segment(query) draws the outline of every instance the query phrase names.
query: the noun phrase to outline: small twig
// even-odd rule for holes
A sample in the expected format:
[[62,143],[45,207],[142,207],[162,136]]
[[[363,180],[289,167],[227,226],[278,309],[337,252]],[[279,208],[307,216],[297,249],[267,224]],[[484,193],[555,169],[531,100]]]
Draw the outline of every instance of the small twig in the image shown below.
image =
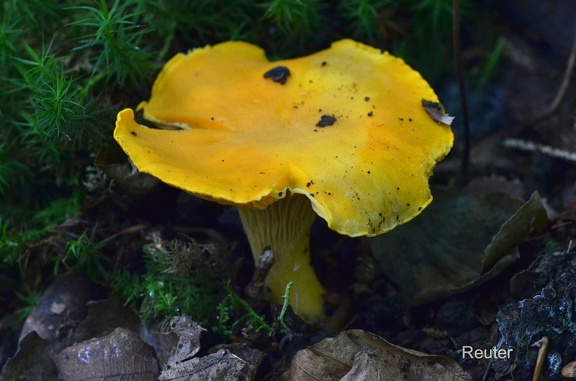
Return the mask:
[[561,159],[573,162],[576,162],[576,152],[568,151],[553,147],[519,139],[508,138],[503,141],[504,147],[511,148],[519,149],[525,151],[534,152],[538,152],[552,157]]
[[546,359],[549,340],[547,336],[543,336],[543,337],[531,346],[539,346],[538,354],[537,355],[536,363],[533,376],[532,381],[539,381],[543,368]]
[[468,175],[468,169],[470,153],[470,132],[467,95],[464,81],[462,64],[461,51],[460,13],[460,4],[459,0],[453,0],[453,34],[453,50],[454,64],[459,90],[462,115],[462,122],[464,139],[464,143],[462,161],[460,171],[459,180],[460,184],[466,183]]
[[572,76],[576,62],[576,26],[575,24],[573,38],[571,50],[567,63],[564,74],[563,79],[556,95],[552,103],[540,114],[534,117],[527,123],[526,127],[530,127],[546,119],[552,115],[557,111],[561,104],[567,92]]

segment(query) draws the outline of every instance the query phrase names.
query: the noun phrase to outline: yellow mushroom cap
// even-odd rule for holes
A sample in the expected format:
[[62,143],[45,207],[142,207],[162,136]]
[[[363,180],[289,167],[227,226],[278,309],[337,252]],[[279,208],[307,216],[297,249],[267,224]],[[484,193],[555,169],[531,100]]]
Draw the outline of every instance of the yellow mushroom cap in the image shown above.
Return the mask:
[[154,84],[150,101],[140,104],[145,119],[156,123],[159,128],[151,128],[135,122],[133,110],[127,109],[119,112],[114,136],[140,171],[150,174],[169,184],[198,196],[226,204],[263,208],[290,193],[299,193],[308,197],[316,213],[326,220],[331,229],[350,236],[377,235],[413,218],[432,200],[427,181],[436,163],[448,153],[453,143],[453,135],[449,126],[433,119],[422,106],[424,100],[438,105],[438,97],[424,79],[400,59],[352,40],[342,40],[332,44],[330,48],[305,57],[270,62],[259,47],[243,42],[227,42],[177,55],[166,64]]

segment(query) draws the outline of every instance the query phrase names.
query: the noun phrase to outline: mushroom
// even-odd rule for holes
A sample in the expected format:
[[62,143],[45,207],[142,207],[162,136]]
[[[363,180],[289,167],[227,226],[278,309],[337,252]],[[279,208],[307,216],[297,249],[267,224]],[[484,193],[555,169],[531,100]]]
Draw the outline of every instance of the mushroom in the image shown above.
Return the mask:
[[436,163],[448,153],[453,143],[453,134],[445,118],[432,118],[422,105],[441,109],[437,96],[424,79],[400,59],[349,39],[334,42],[330,48],[305,57],[270,62],[259,47],[243,42],[226,42],[177,55],[167,63],[154,83],[150,100],[139,105],[145,119],[156,125],[151,127],[136,122],[133,110],[125,109],[118,114],[114,136],[139,170],[199,197],[220,203],[237,206],[255,261],[268,247],[274,252],[274,263],[265,281],[272,301],[280,303],[288,283],[293,280],[289,300],[296,313],[311,322],[324,317],[323,289],[310,263],[309,237],[311,224],[318,214],[332,230],[350,236],[373,236],[386,232],[418,215],[432,200],[428,180]]

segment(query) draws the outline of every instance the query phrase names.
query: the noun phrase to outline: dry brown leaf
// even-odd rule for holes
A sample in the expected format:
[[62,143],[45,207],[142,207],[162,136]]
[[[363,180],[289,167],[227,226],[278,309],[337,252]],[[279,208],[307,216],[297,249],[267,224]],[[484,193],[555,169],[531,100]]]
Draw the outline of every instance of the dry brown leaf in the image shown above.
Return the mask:
[[136,380],[140,381],[157,380],[158,374],[158,366],[153,349],[142,341],[136,334],[129,330],[122,328],[117,328],[110,334],[100,338],[96,338],[78,343],[63,350],[54,358],[60,374],[60,378],[66,381],[81,381],[88,380],[92,381],[105,380],[129,381]]
[[39,301],[27,318],[20,334],[20,340],[32,331],[36,331],[40,337],[52,343],[59,341],[65,340],[68,336],[73,334],[73,329],[81,320],[85,318],[88,309],[86,303],[97,295],[95,286],[82,276],[71,274],[59,276],[46,290]]
[[168,361],[168,365],[172,366],[191,358],[199,352],[200,348],[200,337],[202,332],[206,330],[188,316],[176,316],[171,319],[170,326],[171,331],[175,333],[178,337],[178,344],[176,350]]
[[141,336],[145,342],[154,347],[158,359],[163,369],[168,368],[180,362],[193,357],[200,349],[200,334],[205,330],[188,316],[174,316],[169,323],[169,330],[156,331],[154,330],[141,330]]
[[414,381],[472,381],[471,376],[464,372],[456,362],[447,357],[427,354],[393,345],[377,335],[361,330],[342,331],[337,337],[325,339],[313,346],[298,352],[291,362],[289,381],[395,381],[399,380]]
[[175,366],[164,371],[160,374],[159,380],[172,381],[216,381],[239,380],[252,380],[254,376],[255,370],[251,364],[243,359],[235,355],[226,349],[221,349],[214,353],[203,357],[195,358],[179,363]]
[[171,381],[214,381],[237,380],[252,380],[262,359],[262,353],[258,350],[249,348],[243,345],[220,349],[216,352],[203,357],[194,357],[200,349],[200,335],[204,329],[187,316],[179,316],[172,319],[170,325],[171,333],[177,336],[177,344],[160,375],[158,380]]
[[35,380],[52,381],[60,381],[57,368],[52,358],[55,352],[52,344],[47,340],[42,339],[36,331],[32,331],[19,340],[18,349],[15,355],[7,360],[0,373],[0,381],[31,381]]
[[402,288],[403,292],[413,305],[431,301],[465,291],[497,276],[516,260],[519,254],[516,245],[536,226],[542,226],[547,220],[546,212],[538,193],[534,193],[528,202],[523,203],[504,194],[498,193],[472,196],[459,194],[453,191],[436,190],[432,204],[418,217],[386,234],[370,239],[370,246],[382,272]]

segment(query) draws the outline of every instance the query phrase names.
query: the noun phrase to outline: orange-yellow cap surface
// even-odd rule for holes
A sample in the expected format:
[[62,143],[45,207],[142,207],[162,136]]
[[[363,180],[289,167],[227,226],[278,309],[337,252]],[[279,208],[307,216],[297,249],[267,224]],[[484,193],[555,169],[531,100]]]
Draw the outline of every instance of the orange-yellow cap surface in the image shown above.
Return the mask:
[[198,196],[226,204],[262,208],[291,192],[308,196],[314,209],[333,230],[352,236],[377,235],[413,218],[432,201],[428,180],[436,163],[448,153],[454,141],[450,126],[434,121],[423,108],[422,101],[438,102],[438,98],[424,79],[400,59],[352,40],[342,40],[332,44],[330,48],[305,57],[270,62],[259,47],[243,42],[227,42],[177,55],[166,64],[153,86],[151,99],[139,106],[145,118],[160,128],[152,128],[136,123],[132,109],[122,110],[118,115],[114,136],[139,170]]

